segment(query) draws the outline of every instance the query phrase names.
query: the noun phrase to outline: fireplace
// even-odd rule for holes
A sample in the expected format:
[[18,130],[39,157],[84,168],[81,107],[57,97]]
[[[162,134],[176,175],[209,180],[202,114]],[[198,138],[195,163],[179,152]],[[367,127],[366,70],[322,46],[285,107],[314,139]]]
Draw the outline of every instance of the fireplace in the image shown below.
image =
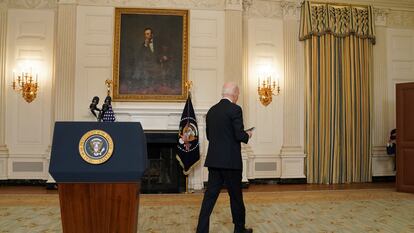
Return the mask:
[[185,192],[185,178],[181,167],[176,159],[177,147],[177,139],[178,131],[145,131],[147,143],[148,161],[147,169],[141,181],[141,193],[178,193]]

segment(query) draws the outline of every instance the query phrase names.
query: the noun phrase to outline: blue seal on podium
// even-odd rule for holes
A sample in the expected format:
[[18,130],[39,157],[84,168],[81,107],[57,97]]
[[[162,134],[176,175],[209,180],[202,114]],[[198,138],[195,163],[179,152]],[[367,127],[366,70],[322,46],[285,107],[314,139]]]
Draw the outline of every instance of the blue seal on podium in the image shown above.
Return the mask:
[[91,164],[98,165],[106,162],[112,155],[114,147],[113,141],[110,135],[104,131],[100,130],[91,130],[83,135],[79,142],[79,151],[80,155],[84,161]]

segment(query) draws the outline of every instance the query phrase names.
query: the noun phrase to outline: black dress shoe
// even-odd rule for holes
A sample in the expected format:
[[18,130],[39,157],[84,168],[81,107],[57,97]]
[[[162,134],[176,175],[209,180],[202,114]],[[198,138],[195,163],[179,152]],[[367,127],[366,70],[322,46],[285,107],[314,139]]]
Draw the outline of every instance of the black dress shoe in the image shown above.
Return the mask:
[[239,230],[235,230],[234,233],[253,233],[253,229],[251,228],[244,228],[246,229]]

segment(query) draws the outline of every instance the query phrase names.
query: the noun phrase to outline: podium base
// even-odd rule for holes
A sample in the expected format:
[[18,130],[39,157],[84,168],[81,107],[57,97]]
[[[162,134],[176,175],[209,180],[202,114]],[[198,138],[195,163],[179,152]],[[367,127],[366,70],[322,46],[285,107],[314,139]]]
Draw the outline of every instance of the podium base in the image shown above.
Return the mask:
[[94,232],[105,233],[111,233],[115,232],[124,233],[136,233],[137,229],[140,185],[137,183],[59,183],[58,189],[60,202],[62,225],[63,233],[90,233]]

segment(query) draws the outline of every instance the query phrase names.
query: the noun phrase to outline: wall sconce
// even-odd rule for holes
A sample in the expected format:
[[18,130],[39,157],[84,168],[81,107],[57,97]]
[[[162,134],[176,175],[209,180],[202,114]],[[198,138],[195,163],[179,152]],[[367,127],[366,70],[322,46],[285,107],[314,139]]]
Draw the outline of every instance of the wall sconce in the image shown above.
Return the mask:
[[36,74],[36,78],[34,81],[33,77],[32,72],[22,72],[20,76],[19,73],[16,77],[15,72],[13,72],[13,77],[12,88],[17,92],[21,92],[23,98],[24,98],[26,102],[30,103],[36,98],[38,89],[39,88],[38,83],[38,74]]
[[272,101],[272,96],[274,95],[278,95],[280,94],[280,90],[279,79],[277,79],[277,83],[273,79],[273,82],[271,76],[268,76],[267,79],[265,79],[261,82],[260,78],[258,78],[258,93],[260,102],[265,106],[269,105]]

